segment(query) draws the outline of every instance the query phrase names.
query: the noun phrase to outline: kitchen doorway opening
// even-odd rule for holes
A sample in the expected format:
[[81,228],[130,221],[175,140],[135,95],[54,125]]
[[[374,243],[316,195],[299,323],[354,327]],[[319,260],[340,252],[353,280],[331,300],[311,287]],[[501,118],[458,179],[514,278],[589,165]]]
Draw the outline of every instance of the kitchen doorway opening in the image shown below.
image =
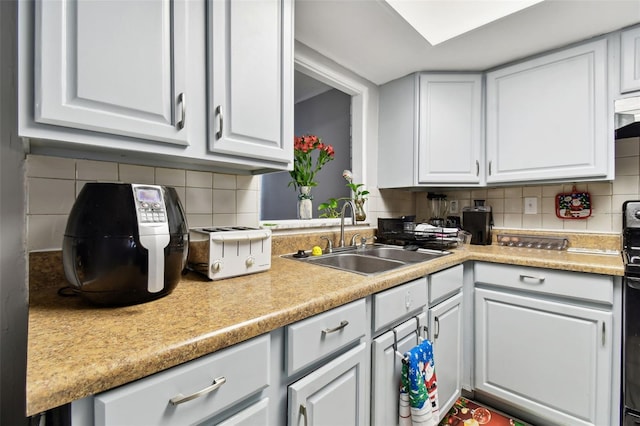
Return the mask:
[[[296,77],[302,75],[305,80],[317,85],[320,95],[314,97],[339,98],[344,97],[349,104],[343,109],[350,119],[347,125],[350,132],[350,150],[348,149],[349,143],[340,147],[340,160],[351,159],[337,166],[341,170],[331,172],[331,190],[326,190],[314,199],[313,217],[317,218],[320,213],[316,207],[331,197],[335,198],[351,195],[341,174],[345,167],[354,173],[354,181],[366,184],[365,156],[366,112],[368,97],[368,88],[338,65],[301,44],[296,43],[295,62]],[[296,227],[296,221],[300,227],[309,226],[309,220],[297,221],[295,205],[297,201],[296,194],[292,187],[287,186],[291,179],[287,171],[262,176],[261,184],[260,215],[261,223],[277,223],[284,220],[289,227]],[[283,213],[273,212],[274,197],[281,202]],[[324,138],[322,134],[317,134],[325,143],[332,144],[331,140]],[[295,132],[309,133],[304,128],[300,129],[296,124]],[[339,163],[335,160],[327,164]],[[325,173],[326,165],[320,173]]]

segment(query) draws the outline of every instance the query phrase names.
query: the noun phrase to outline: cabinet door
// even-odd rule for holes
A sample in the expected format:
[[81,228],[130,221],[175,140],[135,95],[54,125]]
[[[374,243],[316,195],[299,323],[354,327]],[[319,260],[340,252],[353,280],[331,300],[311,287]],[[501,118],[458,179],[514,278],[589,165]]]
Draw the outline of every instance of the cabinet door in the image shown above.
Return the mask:
[[186,22],[185,3],[181,0],[167,0],[114,2],[110,1],[36,1],[35,50],[35,122],[186,145],[187,137],[185,72],[186,62]]
[[612,313],[608,311],[485,289],[477,288],[475,295],[475,320],[476,370],[475,387],[548,423],[559,424],[601,425],[609,424],[611,405],[610,400],[612,373]]
[[216,153],[287,163],[293,160],[292,105],[293,64],[292,57],[292,0],[251,0],[245,1],[217,0],[208,2],[209,64],[209,94],[208,107],[209,149]]
[[430,337],[433,344],[435,368],[437,380],[440,413],[445,413],[450,409],[461,394],[462,382],[463,361],[462,357],[463,351],[463,315],[462,304],[463,296],[461,292],[454,296],[429,309],[429,323]]
[[487,169],[487,183],[586,178],[605,178],[612,175],[613,135],[608,113],[609,101],[607,94],[607,40],[603,39],[487,73]]
[[621,93],[639,91],[640,89],[640,27],[621,32]]
[[396,354],[396,350],[403,354],[418,344],[418,319],[421,325],[427,325],[426,313],[422,313],[415,318],[409,320],[373,340],[372,345],[372,366],[371,417],[371,424],[375,426],[389,426],[398,424],[399,416],[399,394],[402,359]]
[[479,183],[482,141],[481,110],[482,76],[478,74],[461,74],[443,75],[421,74],[419,78],[419,98],[418,161],[417,180],[419,184],[442,183]]
[[289,386],[288,391],[289,398],[288,425],[316,426],[321,425],[365,425],[365,389],[367,370],[366,343],[362,342],[357,346],[334,360]]

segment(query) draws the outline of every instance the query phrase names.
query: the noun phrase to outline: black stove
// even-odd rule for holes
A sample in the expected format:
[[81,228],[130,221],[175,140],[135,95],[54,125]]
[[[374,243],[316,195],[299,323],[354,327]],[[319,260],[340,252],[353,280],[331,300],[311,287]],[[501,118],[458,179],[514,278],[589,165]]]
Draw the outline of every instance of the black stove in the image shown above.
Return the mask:
[[640,201],[628,201],[623,204],[623,258],[625,266],[625,273],[629,273],[636,274],[640,273]]
[[623,418],[620,424],[627,426],[640,424],[640,201],[628,201],[623,204],[623,258],[625,266],[623,293],[623,331],[622,396]]

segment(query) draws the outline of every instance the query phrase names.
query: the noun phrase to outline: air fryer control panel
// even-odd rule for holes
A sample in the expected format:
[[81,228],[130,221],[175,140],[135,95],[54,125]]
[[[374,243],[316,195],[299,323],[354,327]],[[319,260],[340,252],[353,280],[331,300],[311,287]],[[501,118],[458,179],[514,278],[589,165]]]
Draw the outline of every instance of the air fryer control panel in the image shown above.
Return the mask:
[[163,223],[167,222],[165,206],[160,187],[144,186],[140,186],[134,185],[134,197],[137,213],[139,223]]
[[141,246],[148,250],[148,286],[147,290],[151,293],[155,293],[161,291],[164,287],[164,280],[165,258],[164,248],[168,246],[170,239],[166,208],[161,186],[153,185],[131,184],[138,222],[138,228]]

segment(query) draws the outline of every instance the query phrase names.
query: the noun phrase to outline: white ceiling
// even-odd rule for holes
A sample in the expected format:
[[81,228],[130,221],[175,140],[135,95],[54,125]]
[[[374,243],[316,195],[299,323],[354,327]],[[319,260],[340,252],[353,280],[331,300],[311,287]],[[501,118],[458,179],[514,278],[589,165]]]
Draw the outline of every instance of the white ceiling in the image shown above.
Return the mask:
[[[640,22],[640,0],[547,0],[454,38],[432,46],[392,8],[384,0],[295,0],[295,39],[376,84],[382,84],[416,71],[483,71],[506,63],[632,25]],[[445,0],[452,3],[458,0]]]

